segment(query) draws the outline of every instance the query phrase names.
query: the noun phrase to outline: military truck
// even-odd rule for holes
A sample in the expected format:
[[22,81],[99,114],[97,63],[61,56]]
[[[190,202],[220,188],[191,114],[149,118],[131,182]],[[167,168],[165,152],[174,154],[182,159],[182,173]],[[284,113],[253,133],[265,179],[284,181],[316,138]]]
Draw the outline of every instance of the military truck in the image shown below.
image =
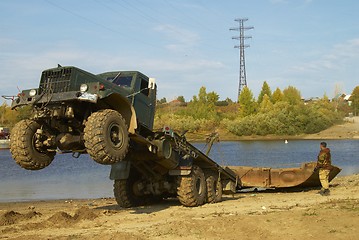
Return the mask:
[[101,73],[96,75],[72,66],[66,67],[59,66],[42,72],[38,88],[24,90],[13,99],[12,109],[28,105],[32,106],[32,114],[31,118],[17,123],[12,130],[10,149],[12,156],[21,167],[30,170],[36,170],[43,169],[51,163],[58,152],[72,153],[74,157],[88,153],[92,159],[98,163],[111,165],[110,177],[114,182],[114,194],[119,206],[128,207],[139,205],[152,200],[165,197],[177,196],[182,204],[186,206],[198,206],[208,202],[215,202],[220,201],[223,191],[235,192],[240,185],[237,175],[229,169],[224,169],[206,155],[187,142],[185,136],[177,133],[168,127],[154,132],[153,126],[156,102],[156,85],[154,80],[137,71],[117,71]]

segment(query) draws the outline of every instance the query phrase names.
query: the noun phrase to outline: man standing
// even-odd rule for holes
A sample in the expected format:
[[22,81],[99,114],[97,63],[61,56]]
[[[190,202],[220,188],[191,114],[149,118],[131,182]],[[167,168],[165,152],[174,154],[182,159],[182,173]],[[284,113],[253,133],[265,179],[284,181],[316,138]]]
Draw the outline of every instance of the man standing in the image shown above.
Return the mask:
[[316,164],[315,170],[319,169],[319,177],[322,187],[320,191],[318,193],[322,195],[322,196],[326,196],[330,195],[329,184],[329,175],[332,168],[331,161],[331,155],[330,150],[331,149],[327,148],[327,143],[325,142],[321,142],[320,145],[320,150],[317,161],[317,166]]

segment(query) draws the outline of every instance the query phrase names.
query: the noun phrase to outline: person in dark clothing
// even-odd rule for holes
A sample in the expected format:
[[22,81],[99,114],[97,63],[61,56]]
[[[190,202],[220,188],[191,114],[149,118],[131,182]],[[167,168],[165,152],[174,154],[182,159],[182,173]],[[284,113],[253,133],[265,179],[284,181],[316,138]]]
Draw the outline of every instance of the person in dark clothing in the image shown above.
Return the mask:
[[320,191],[318,193],[322,195],[322,196],[326,196],[330,195],[329,184],[329,175],[331,170],[332,170],[330,149],[326,147],[328,146],[326,142],[321,142],[320,145],[320,151],[318,155],[317,162],[317,166],[316,164],[315,170],[319,170],[319,177],[322,187]]

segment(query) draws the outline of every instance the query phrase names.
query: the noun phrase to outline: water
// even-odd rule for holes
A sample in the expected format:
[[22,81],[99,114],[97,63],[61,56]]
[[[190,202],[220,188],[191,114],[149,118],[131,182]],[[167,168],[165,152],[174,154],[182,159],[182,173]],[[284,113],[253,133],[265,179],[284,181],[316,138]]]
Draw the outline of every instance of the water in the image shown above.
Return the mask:
[[[72,158],[71,154],[58,154],[50,165],[44,169],[36,171],[30,171],[23,169],[12,160],[9,150],[0,150],[0,202],[15,201],[42,200],[59,199],[83,199],[107,197],[113,197],[113,182],[108,178],[110,169],[110,166],[101,165],[96,163],[87,155],[82,155],[77,159]],[[315,161],[319,150],[319,140],[290,140],[287,145],[282,141],[252,141],[222,142],[213,146],[210,157],[215,160],[221,165],[233,165],[275,167],[298,167],[302,162]],[[327,143],[332,152],[332,158],[333,164],[338,166],[343,169],[340,175],[347,175],[359,173],[359,141],[351,140],[328,140]],[[204,151],[205,144],[201,143],[194,143],[195,146]]]
[[0,153],[0,161],[1,165],[0,172],[0,201],[15,201],[38,200],[61,199],[81,198],[82,199],[92,198],[111,197],[112,193],[113,182],[108,177],[111,166],[101,165],[96,163],[87,155],[81,155],[78,159],[72,158],[71,154],[58,154],[50,165],[42,170],[32,171],[22,169],[11,157],[10,150],[2,150]]
[[[316,161],[319,150],[320,140],[289,140],[287,145],[283,140],[276,141],[248,141],[226,142],[222,142],[213,146],[210,156],[211,158],[216,160],[220,165],[227,165],[260,166],[277,168],[290,167],[299,167],[303,161],[304,162]],[[359,173],[359,140],[326,140],[328,145],[327,147],[331,149],[332,161],[333,164],[343,169],[340,175],[348,175],[356,173]],[[203,144],[194,145],[202,150],[204,146]]]

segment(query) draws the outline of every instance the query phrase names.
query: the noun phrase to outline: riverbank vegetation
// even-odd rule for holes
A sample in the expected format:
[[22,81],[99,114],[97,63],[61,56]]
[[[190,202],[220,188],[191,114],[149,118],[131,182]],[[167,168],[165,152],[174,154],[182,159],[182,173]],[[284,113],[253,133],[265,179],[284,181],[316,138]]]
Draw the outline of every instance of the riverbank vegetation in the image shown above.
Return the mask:
[[0,121],[1,127],[6,127],[11,128],[19,121],[24,119],[28,119],[31,115],[31,110],[30,106],[27,106],[19,108],[15,110],[11,110],[11,107],[6,104],[6,102],[4,102],[0,107]]
[[[198,95],[193,97],[187,104],[181,95],[177,100],[167,103],[163,101],[158,104],[155,122],[155,127],[160,128],[166,124],[177,130],[182,131],[187,130],[193,132],[209,132],[218,129],[224,129],[236,135],[240,136],[261,135],[259,136],[272,135],[289,135],[310,134],[319,132],[333,125],[341,122],[346,115],[355,111],[356,105],[359,101],[355,98],[351,99],[351,102],[356,103],[351,105],[342,98],[330,99],[325,95],[321,98],[305,100],[301,97],[300,91],[293,86],[289,86],[282,90],[278,88],[272,92],[268,84],[264,82],[260,93],[256,99],[252,92],[248,87],[244,87],[239,97],[238,102],[234,102],[229,99],[223,101],[219,101],[219,95],[214,92],[207,92],[205,86],[200,89]],[[352,92],[359,91],[359,87],[356,87]]]
[[[164,125],[169,126],[178,131],[187,131],[195,133],[202,132],[212,132],[219,129],[227,131],[239,136],[245,136],[258,135],[262,136],[271,135],[295,135],[316,133],[342,121],[343,117],[351,113],[355,115],[359,115],[359,86],[355,87],[348,102],[342,98],[330,99],[326,96],[317,99],[303,100],[298,89],[292,86],[289,86],[283,90],[276,88],[273,92],[265,81],[262,86],[262,89],[256,99],[249,87],[244,87],[239,97],[238,101],[235,102],[228,98],[224,100],[219,100],[220,96],[215,92],[208,92],[204,86],[199,89],[198,95],[194,96],[190,101],[186,102],[183,96],[179,96],[176,100],[168,103],[165,98],[158,100],[155,121],[155,129],[161,129]],[[29,106],[19,108],[14,112],[5,102],[0,108],[0,116],[1,126],[11,128],[17,122],[23,119],[29,118],[31,114],[31,110]]]

